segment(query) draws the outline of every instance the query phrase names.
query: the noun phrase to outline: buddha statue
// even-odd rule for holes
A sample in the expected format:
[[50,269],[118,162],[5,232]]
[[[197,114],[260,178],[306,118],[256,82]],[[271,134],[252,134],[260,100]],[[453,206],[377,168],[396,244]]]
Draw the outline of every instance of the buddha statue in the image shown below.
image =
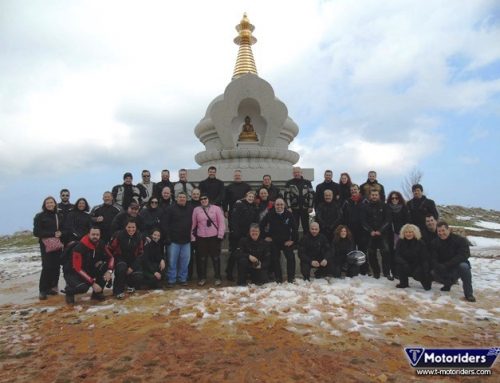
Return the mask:
[[239,135],[238,141],[257,142],[258,140],[257,134],[255,131],[253,126],[251,122],[251,118],[248,116],[246,116],[244,121],[246,122],[243,124],[241,133]]

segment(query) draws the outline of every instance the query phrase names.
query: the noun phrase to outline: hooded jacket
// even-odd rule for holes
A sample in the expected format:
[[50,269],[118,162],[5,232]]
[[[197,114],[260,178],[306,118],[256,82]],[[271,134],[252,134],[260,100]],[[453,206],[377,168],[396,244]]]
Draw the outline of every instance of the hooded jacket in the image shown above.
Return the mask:
[[73,249],[70,257],[68,261],[64,266],[64,272],[75,272],[90,285],[94,283],[97,270],[95,266],[97,262],[102,262],[107,263],[108,270],[114,270],[114,258],[112,254],[106,251],[105,247],[102,241],[100,241],[96,244],[92,243],[87,233]]

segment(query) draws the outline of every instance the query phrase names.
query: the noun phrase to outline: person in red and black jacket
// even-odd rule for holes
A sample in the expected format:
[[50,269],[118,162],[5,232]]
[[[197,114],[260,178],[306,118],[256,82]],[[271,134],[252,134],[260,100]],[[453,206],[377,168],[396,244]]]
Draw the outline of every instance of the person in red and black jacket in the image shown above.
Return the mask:
[[114,259],[110,252],[106,252],[104,244],[100,239],[101,235],[101,230],[97,227],[91,227],[88,233],[70,250],[71,254],[63,265],[64,275],[66,282],[65,294],[66,292],[66,302],[73,305],[75,301],[75,295],[86,293],[91,286],[92,292],[91,298],[100,301],[104,300],[103,291],[105,284],[111,280],[114,264]]
[[124,299],[125,286],[128,285],[128,292],[133,293],[136,289],[141,287],[143,280],[142,260],[143,250],[143,241],[141,233],[137,229],[137,225],[134,219],[129,219],[124,229],[119,231],[112,239],[106,247],[107,251],[111,253],[115,260],[115,278],[113,286],[113,293],[117,299]]

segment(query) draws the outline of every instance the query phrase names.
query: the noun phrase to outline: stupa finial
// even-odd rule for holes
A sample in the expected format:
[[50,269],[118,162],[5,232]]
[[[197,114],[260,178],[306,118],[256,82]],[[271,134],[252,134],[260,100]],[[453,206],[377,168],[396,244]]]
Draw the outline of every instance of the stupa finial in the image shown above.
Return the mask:
[[257,71],[252,51],[251,46],[257,42],[256,38],[251,35],[254,29],[254,25],[251,24],[245,12],[239,24],[235,27],[239,34],[234,40],[235,44],[239,45],[239,49],[235,67],[232,79],[234,79],[240,76],[248,73],[252,73],[257,75]]

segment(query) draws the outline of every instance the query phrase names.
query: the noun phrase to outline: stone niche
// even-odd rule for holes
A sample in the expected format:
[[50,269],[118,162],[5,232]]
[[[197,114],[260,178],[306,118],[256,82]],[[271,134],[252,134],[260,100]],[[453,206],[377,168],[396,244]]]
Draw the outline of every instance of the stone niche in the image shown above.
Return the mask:
[[[299,131],[297,124],[288,115],[288,110],[284,103],[275,96],[274,91],[270,84],[256,75],[249,73],[232,80],[225,90],[224,94],[215,98],[208,107],[205,115],[197,125],[195,129],[195,134],[205,147],[205,151],[200,152],[194,158],[201,168],[188,170],[188,176],[190,180],[196,182],[206,178],[208,167],[212,165],[217,167],[217,177],[225,181],[231,181],[234,169],[241,169],[244,180],[253,184],[259,183],[264,174],[270,174],[274,182],[281,184],[292,177],[292,167],[299,161],[299,154],[287,148]],[[245,121],[246,115],[250,117],[252,126],[256,134],[256,139],[248,141],[239,140]],[[313,169],[304,169],[304,177],[310,179],[314,178]]]

